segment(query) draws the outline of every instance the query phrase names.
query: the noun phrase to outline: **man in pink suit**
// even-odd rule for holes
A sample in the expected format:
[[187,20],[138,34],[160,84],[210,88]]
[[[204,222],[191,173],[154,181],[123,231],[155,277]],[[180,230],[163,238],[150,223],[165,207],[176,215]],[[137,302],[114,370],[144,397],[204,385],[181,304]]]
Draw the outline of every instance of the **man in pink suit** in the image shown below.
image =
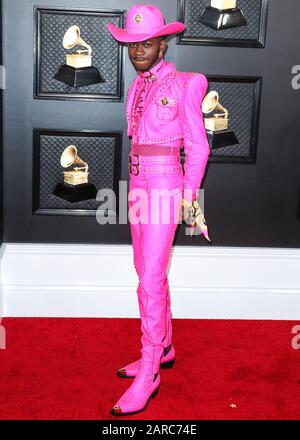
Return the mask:
[[[166,24],[160,9],[153,5],[134,4],[127,13],[125,30],[109,23],[108,29],[116,40],[127,44],[129,57],[138,74],[129,88],[126,101],[127,133],[131,138],[131,149],[129,157],[129,214],[135,266],[139,279],[137,291],[141,322],[141,358],[118,370],[119,377],[134,377],[133,382],[111,410],[112,415],[125,415],[143,411],[151,398],[157,394],[160,383],[160,367],[169,368],[175,363],[175,349],[172,343],[172,329],[169,286],[166,272],[173,240],[184,206],[184,219],[195,219],[190,225],[192,233],[196,225],[209,241],[205,219],[196,198],[205,170],[210,150],[203,121],[201,105],[207,89],[207,79],[202,73],[177,71],[173,63],[164,61],[164,53],[167,46],[165,38],[169,35],[181,32],[185,29],[185,24],[177,22]],[[180,161],[180,149],[183,144],[185,152],[184,173]],[[139,196],[139,217],[135,215],[136,200]]]

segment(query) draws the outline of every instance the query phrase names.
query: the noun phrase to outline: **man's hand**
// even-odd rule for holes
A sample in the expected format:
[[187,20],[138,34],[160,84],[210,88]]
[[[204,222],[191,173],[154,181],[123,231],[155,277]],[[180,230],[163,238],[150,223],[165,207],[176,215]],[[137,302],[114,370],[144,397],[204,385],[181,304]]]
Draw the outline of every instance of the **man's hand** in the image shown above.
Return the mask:
[[187,201],[183,198],[182,201],[182,208],[183,206],[182,215],[182,220],[183,220],[189,225],[193,225],[195,224],[194,213],[195,211],[193,206],[192,203]]
[[210,239],[208,235],[207,226],[203,213],[197,200],[190,202],[186,201],[183,197],[182,201],[183,211],[183,220],[190,226],[191,236],[195,235],[194,234],[195,227],[198,226],[200,233],[204,235],[207,240],[210,241]]

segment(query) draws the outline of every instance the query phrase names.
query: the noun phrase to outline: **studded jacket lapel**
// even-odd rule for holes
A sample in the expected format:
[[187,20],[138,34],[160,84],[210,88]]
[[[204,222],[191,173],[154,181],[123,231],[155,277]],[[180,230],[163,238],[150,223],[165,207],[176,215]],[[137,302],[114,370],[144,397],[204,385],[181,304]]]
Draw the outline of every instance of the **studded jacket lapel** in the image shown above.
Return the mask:
[[145,106],[144,110],[143,115],[144,116],[150,111],[152,104],[157,97],[167,88],[172,81],[175,75],[176,71],[175,67],[171,62],[167,62],[161,76],[155,81],[148,94],[145,101]]

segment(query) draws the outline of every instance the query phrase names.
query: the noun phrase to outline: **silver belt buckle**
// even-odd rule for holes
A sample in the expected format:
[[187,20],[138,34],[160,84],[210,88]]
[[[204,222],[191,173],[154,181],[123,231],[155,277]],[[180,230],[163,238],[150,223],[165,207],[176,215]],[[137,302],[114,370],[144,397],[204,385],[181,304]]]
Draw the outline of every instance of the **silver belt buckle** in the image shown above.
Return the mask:
[[[139,156],[136,154],[132,154],[134,155],[129,154],[129,172],[135,175],[138,175],[139,173]],[[132,161],[132,156],[136,157],[138,161],[136,164],[133,164]],[[136,172],[132,171],[132,167],[136,167]]]

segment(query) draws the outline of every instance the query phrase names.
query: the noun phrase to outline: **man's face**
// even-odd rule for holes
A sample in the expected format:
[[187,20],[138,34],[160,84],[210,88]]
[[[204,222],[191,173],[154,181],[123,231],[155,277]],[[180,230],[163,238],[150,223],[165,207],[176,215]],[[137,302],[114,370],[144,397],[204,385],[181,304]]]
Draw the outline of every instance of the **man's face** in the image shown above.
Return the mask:
[[136,70],[143,71],[149,70],[151,68],[160,61],[159,54],[160,50],[164,50],[165,46],[165,40],[163,40],[161,36],[140,42],[127,43],[129,57]]

